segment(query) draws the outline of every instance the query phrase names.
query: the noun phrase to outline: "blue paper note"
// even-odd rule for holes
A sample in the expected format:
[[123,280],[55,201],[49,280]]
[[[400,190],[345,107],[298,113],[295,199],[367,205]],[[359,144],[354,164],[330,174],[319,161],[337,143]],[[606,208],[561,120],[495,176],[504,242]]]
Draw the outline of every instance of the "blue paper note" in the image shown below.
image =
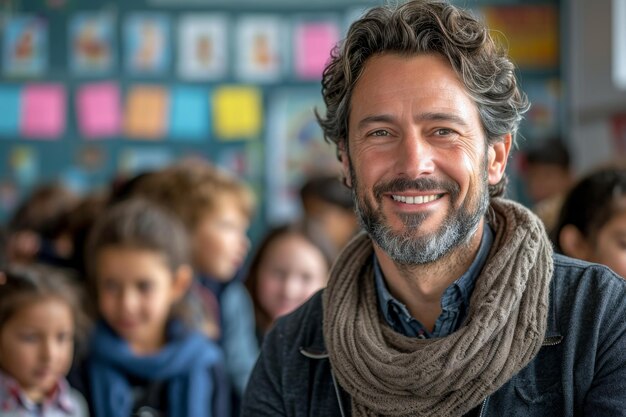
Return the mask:
[[170,134],[172,140],[185,141],[208,141],[210,129],[210,119],[209,94],[205,89],[188,87],[177,87],[172,89],[171,101]]
[[0,137],[15,137],[19,135],[20,115],[20,103],[21,89],[16,86],[0,86],[0,115],[3,115],[0,118]]

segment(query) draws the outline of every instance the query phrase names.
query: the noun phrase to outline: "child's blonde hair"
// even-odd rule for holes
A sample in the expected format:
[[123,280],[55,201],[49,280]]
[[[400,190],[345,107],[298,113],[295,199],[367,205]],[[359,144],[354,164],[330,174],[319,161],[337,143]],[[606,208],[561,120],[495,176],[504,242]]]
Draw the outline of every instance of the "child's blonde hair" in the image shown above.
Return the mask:
[[161,171],[145,176],[133,187],[132,194],[140,196],[156,202],[171,211],[181,219],[189,231],[193,230],[206,215],[220,206],[225,197],[231,197],[245,216],[251,218],[255,208],[255,196],[246,184],[230,174],[202,161],[189,161],[173,165]]

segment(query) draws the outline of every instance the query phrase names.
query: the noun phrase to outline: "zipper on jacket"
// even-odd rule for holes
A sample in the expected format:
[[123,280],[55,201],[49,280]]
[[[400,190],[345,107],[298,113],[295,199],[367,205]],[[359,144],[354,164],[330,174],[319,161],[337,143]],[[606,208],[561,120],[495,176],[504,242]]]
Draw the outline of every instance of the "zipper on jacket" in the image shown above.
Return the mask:
[[542,344],[542,346],[552,346],[560,344],[563,338],[563,336],[559,335],[555,336],[553,336],[547,337],[545,338]]
[[480,410],[479,417],[483,417],[486,405],[487,402],[489,397],[486,397],[482,403]]

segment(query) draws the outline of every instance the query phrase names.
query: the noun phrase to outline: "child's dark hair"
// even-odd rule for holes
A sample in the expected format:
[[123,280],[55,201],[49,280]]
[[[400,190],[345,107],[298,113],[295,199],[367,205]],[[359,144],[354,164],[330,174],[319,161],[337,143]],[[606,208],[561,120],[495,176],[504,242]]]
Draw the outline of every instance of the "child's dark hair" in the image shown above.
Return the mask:
[[83,309],[83,291],[79,285],[60,269],[40,264],[21,265],[9,265],[0,271],[0,329],[4,326],[21,308],[44,299],[53,298],[64,302],[71,308],[75,326],[75,336],[78,342],[84,340],[88,329],[89,321]]
[[619,206],[620,199],[626,196],[626,169],[620,168],[605,168],[594,172],[581,179],[569,192],[562,206],[552,239],[558,252],[562,252],[559,242],[559,236],[563,228],[567,225],[574,225],[585,238],[593,242],[596,238],[598,232],[618,211],[623,210],[626,206]]
[[[154,203],[138,198],[133,198],[115,205],[105,211],[102,216],[94,225],[89,237],[86,254],[86,262],[92,295],[97,297],[96,283],[96,268],[100,251],[109,248],[123,248],[147,250],[155,252],[163,257],[171,271],[175,272],[178,268],[189,263],[189,250],[187,233],[181,221],[172,214]],[[187,319],[182,307],[183,303],[174,310],[172,314],[182,319]]]

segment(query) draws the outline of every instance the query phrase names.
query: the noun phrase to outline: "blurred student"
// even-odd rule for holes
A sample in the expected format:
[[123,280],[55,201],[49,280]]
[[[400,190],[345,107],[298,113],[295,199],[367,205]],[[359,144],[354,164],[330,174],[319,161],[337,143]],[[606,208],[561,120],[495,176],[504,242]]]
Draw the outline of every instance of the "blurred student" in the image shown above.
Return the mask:
[[570,154],[566,146],[560,138],[552,138],[540,141],[537,145],[530,148],[525,154],[525,178],[527,194],[531,201],[533,211],[537,214],[544,223],[548,231],[554,230],[559,212],[565,196],[573,181],[573,174],[571,168]]
[[130,199],[109,209],[95,224],[88,241],[88,269],[100,319],[96,325],[83,371],[88,399],[95,417],[166,416],[172,417],[225,416],[229,414],[229,397],[222,369],[222,354],[218,346],[193,327],[186,311],[186,296],[192,280],[192,272],[188,262],[188,243],[184,227],[176,218],[157,206],[146,201]]
[[304,213],[304,220],[310,225],[311,233],[315,234],[318,241],[327,248],[333,259],[337,256],[339,252],[355,234],[358,229],[358,224],[351,192],[335,175],[317,175],[308,179],[300,188],[300,196]]
[[330,264],[329,257],[308,231],[303,226],[294,224],[281,226],[269,232],[259,246],[250,265],[250,269],[245,284],[249,291],[254,305],[257,333],[260,343],[265,333],[269,330],[276,319],[291,312],[301,305],[316,292],[326,285]]
[[79,201],[78,197],[64,186],[54,183],[42,185],[36,188],[19,206],[8,223],[7,250],[7,258],[9,262],[26,264],[33,262],[41,262],[52,265],[66,267],[68,254],[58,240],[59,232],[63,229],[69,213]]
[[126,195],[137,195],[158,203],[180,218],[186,227],[191,240],[191,260],[195,278],[191,291],[202,300],[204,315],[204,331],[220,344],[225,354],[227,371],[236,396],[241,396],[258,355],[258,349],[255,336],[253,308],[247,292],[238,276],[248,252],[250,244],[247,234],[254,208],[253,194],[246,185],[234,177],[202,161],[187,161],[148,175],[135,182],[131,188],[126,190]]
[[75,336],[84,330],[85,318],[82,313],[79,292],[69,279],[56,270],[39,265],[13,265],[0,272],[0,416],[7,417],[80,417],[89,415],[84,398],[67,384],[65,377],[71,366],[74,349]]
[[584,177],[573,187],[566,197],[559,216],[553,239],[558,251],[568,256],[606,265],[623,277],[626,277],[626,168],[603,168]]

